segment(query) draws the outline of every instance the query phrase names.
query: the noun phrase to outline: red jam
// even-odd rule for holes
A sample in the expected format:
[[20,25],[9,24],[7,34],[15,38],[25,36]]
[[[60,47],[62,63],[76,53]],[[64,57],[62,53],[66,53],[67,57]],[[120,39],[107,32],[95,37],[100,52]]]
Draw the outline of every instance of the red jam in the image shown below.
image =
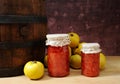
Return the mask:
[[68,46],[64,46],[60,47],[50,46],[49,44],[48,49],[48,71],[50,76],[56,77],[60,77],[67,76],[68,75],[70,70],[69,69],[69,53]]
[[99,53],[89,53],[91,54],[81,52],[82,60],[82,72],[81,73],[86,76],[93,77],[100,75],[99,74]]

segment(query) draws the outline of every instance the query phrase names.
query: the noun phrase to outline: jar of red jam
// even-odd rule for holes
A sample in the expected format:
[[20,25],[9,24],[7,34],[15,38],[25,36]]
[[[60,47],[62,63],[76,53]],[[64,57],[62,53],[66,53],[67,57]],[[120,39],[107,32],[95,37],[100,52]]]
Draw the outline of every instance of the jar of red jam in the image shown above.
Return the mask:
[[93,77],[99,76],[99,57],[100,59],[99,55],[101,51],[100,46],[98,43],[86,43],[82,44],[82,46],[81,52],[82,60],[81,67],[82,65],[81,70],[82,68],[81,73],[86,76]]
[[48,47],[47,51],[48,55],[48,72],[50,76],[55,77],[63,77],[69,75],[70,70],[69,69],[69,51],[68,46],[70,43],[69,35],[67,34],[49,34],[46,36],[47,38],[46,44]]

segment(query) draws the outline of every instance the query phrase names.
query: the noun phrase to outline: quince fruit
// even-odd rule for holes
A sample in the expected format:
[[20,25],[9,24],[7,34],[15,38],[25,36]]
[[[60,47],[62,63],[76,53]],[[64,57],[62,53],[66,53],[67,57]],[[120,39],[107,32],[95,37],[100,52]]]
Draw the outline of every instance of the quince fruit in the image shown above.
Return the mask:
[[105,67],[106,63],[106,58],[104,54],[102,53],[100,53],[100,66],[99,66],[102,71]]
[[81,67],[81,56],[77,54],[73,55],[72,55],[70,60],[70,64],[71,68],[78,69],[82,68]]
[[71,42],[69,46],[72,48],[73,48],[77,47],[80,41],[80,38],[78,34],[74,32],[70,32],[69,34],[68,32],[70,39]]

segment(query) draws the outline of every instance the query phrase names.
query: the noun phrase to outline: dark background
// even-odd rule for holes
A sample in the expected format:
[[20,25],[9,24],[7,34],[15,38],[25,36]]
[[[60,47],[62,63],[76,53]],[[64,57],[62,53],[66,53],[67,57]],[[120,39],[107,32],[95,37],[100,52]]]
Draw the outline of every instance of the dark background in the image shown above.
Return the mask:
[[103,53],[107,55],[111,55],[115,56],[116,55],[120,55],[120,0],[46,0],[46,9],[48,20],[48,33],[62,33],[75,32],[79,34],[81,39],[81,42],[96,42],[100,43],[102,50]]

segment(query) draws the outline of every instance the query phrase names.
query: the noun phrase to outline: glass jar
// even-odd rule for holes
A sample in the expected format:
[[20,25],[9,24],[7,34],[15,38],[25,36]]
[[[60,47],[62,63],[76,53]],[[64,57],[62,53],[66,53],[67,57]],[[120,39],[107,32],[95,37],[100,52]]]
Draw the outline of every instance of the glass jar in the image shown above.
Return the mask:
[[100,57],[99,55],[101,51],[100,46],[98,43],[86,43],[82,44],[82,46],[81,52],[82,60],[81,67],[82,65],[81,70],[82,68],[81,73],[86,76],[93,77],[99,76],[99,71],[100,71],[99,67],[99,63]]
[[48,34],[47,37],[46,45],[48,46],[47,52],[48,54],[48,72],[50,76],[57,77],[61,77],[69,75],[69,70],[70,72],[69,67],[69,52],[68,45],[70,44],[70,40],[68,34]]

